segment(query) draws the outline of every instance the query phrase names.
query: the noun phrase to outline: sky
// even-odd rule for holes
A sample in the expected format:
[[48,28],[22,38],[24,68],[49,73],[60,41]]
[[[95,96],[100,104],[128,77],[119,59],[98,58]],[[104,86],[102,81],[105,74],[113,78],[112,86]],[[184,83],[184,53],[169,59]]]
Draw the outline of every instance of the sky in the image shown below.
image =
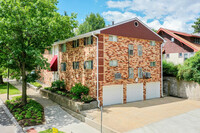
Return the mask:
[[91,13],[98,13],[103,16],[105,20],[107,25],[111,24],[113,20],[115,23],[130,19],[136,17],[138,18],[152,28],[158,30],[160,27],[179,31],[191,33],[195,30],[190,26],[193,25],[197,18],[200,17],[200,0],[58,0],[59,2],[57,6],[59,8],[58,13],[63,14],[65,10],[69,16],[72,13],[77,13],[77,19],[79,22],[79,24],[84,22],[85,17]]

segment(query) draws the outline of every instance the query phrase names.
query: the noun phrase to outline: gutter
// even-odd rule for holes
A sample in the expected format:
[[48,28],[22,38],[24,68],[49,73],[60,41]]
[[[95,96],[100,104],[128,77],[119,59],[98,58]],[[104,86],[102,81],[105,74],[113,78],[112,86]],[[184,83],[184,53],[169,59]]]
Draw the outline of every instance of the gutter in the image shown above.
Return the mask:
[[98,43],[99,45],[98,41],[98,37],[96,35],[95,36],[93,32],[92,35],[93,36],[97,39],[97,55],[96,53],[97,59],[97,97],[98,107],[100,108],[99,94],[99,60],[98,55],[99,57]]

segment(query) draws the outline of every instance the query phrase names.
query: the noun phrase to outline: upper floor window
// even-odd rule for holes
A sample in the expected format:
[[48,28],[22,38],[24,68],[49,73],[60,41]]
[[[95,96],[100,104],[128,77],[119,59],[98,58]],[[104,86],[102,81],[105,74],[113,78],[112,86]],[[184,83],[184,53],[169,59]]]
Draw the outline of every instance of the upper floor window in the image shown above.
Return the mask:
[[111,35],[109,35],[109,41],[112,41],[117,42],[118,39],[117,36]]
[[116,60],[111,60],[109,63],[110,66],[118,66],[118,61]]
[[133,55],[133,46],[134,45],[130,44],[128,46],[128,51],[129,55]]
[[171,42],[174,42],[174,38],[171,38]]
[[61,71],[66,71],[66,63],[61,63]]
[[79,69],[79,62],[73,62],[73,69]]
[[72,47],[74,48],[79,47],[79,38],[78,40],[74,40],[73,42],[73,46]]
[[138,78],[143,78],[143,75],[142,68],[138,68]]
[[182,58],[182,53],[179,53],[179,58]]
[[133,68],[129,68],[129,78],[132,79],[134,78],[134,69]]
[[93,44],[93,37],[91,36],[89,37],[85,37],[84,40],[84,45],[88,45]]
[[150,45],[153,46],[155,46],[155,41],[150,41]]
[[150,66],[156,66],[156,62],[150,62]]
[[170,55],[168,54],[166,54],[166,58],[170,58]]
[[196,43],[200,44],[200,38],[194,38],[194,43]]
[[62,44],[61,46],[61,50],[62,52],[66,52],[66,44]]
[[138,56],[142,56],[142,45],[138,45]]
[[92,60],[90,61],[85,61],[84,64],[84,69],[93,69],[93,61]]

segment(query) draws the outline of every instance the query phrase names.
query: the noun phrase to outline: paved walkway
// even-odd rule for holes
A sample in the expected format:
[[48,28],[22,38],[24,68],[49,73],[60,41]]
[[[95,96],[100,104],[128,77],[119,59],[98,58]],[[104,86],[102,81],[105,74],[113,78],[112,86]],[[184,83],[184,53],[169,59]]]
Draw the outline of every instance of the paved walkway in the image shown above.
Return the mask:
[[128,133],[200,133],[200,109],[199,109],[185,113],[181,115],[175,116],[164,120],[147,125],[145,127],[137,129],[127,132]]
[[[2,106],[3,105],[0,105],[0,132],[5,133],[15,133],[16,132],[16,128],[13,123],[7,115],[4,110]],[[0,103],[1,104],[1,102]]]
[[[47,129],[54,127],[60,129],[58,130],[63,131],[67,133],[86,133],[84,132],[91,133],[96,133],[100,132],[95,129],[73,117],[65,111],[56,103],[40,95],[39,92],[35,92],[33,89],[29,89],[28,87],[27,92],[28,96],[33,99],[40,103],[44,107],[45,119],[46,121],[44,125],[42,125],[31,127],[25,127],[24,129],[25,131],[31,128],[33,128],[37,130],[38,132]],[[13,81],[9,82],[21,91],[21,84],[15,81]],[[6,98],[6,95],[2,95],[0,96],[5,102]]]

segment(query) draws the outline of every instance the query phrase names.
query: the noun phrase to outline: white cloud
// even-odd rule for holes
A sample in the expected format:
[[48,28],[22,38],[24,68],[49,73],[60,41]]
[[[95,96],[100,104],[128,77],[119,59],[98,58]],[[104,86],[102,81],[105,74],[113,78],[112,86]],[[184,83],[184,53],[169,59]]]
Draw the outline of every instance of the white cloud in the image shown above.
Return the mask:
[[[109,0],[107,3],[108,8],[113,10],[111,11],[103,12],[102,14],[108,22],[109,21],[114,21],[118,22],[127,19],[135,17],[137,17],[140,19],[149,26],[155,29],[157,29],[161,27],[188,32],[193,32],[193,30],[191,27],[192,23],[200,16],[200,1],[198,0],[176,0],[178,1],[170,0],[135,0],[115,1]],[[141,17],[141,13],[142,14],[146,15],[143,17]],[[152,21],[148,23],[147,24],[148,20],[154,20]]]

